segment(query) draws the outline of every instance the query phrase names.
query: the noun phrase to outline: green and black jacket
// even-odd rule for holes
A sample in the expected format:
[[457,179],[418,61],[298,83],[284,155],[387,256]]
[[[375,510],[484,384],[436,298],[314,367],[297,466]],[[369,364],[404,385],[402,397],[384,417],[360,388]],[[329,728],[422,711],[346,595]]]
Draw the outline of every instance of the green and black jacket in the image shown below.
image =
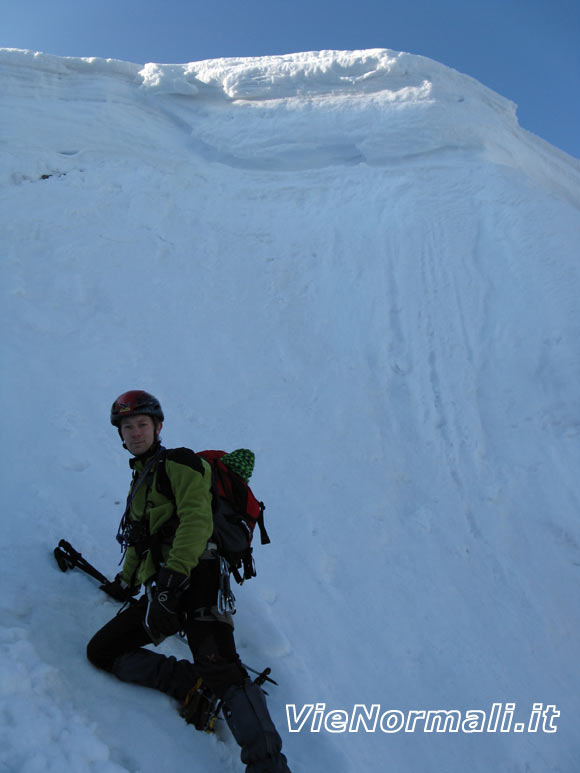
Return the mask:
[[[211,481],[211,469],[208,463],[186,448],[168,449],[160,461],[156,463],[134,496],[127,516],[130,524],[142,527],[153,539],[157,533],[157,543],[160,547],[162,560],[168,569],[188,575],[197,564],[213,532]],[[143,551],[134,546],[128,546],[121,577],[129,584],[134,586],[150,582],[159,569],[153,550]],[[158,443],[144,459],[136,457],[130,460],[134,482],[139,477],[160,447]],[[169,478],[174,499],[159,491],[158,480],[160,465],[164,465],[164,472]]]

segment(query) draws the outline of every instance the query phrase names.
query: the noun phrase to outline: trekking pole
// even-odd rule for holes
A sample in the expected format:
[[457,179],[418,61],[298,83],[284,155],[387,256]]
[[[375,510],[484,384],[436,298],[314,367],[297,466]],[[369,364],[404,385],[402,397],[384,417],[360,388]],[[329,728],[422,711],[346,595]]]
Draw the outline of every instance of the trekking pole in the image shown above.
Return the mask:
[[[110,584],[108,578],[87,561],[70,543],[62,538],[53,552],[54,556],[61,571],[65,572],[69,569],[77,568],[96,580],[101,584],[99,589],[109,595],[107,588]],[[124,603],[132,605],[136,604],[137,600],[133,598],[128,598]],[[121,611],[125,608],[122,606]]]
[[83,557],[81,553],[74,549],[70,543],[62,538],[53,552],[54,556],[61,571],[66,572],[68,569],[77,568],[102,583],[109,583],[108,578],[100,572],[94,567]]

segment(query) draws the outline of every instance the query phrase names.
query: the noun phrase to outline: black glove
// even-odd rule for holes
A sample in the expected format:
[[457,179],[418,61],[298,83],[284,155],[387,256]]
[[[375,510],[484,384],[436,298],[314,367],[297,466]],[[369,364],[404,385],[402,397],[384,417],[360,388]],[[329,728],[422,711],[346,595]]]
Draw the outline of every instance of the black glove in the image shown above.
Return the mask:
[[139,592],[140,586],[131,586],[122,579],[122,574],[118,573],[113,581],[109,581],[101,585],[100,589],[119,602],[125,602],[135,595]]
[[147,590],[148,604],[144,624],[153,642],[157,643],[179,631],[182,625],[181,598],[189,585],[189,577],[181,573],[162,567],[158,573],[155,586],[149,586]]

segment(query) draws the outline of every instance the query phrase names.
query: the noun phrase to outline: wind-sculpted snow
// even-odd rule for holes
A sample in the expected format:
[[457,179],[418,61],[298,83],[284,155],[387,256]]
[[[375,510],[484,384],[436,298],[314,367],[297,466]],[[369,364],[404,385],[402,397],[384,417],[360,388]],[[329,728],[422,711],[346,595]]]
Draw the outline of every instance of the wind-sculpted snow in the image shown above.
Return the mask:
[[295,97],[313,98],[331,95],[386,93],[392,101],[426,97],[429,93],[429,85],[420,72],[416,73],[407,67],[416,57],[389,51],[337,52],[329,51],[273,57],[212,60],[184,65],[146,64],[140,73],[144,87],[166,93],[187,94],[187,86],[204,84],[231,99],[240,100],[284,99]]
[[[381,49],[349,52],[329,51],[259,58],[213,60],[183,64],[136,64],[95,58],[75,59],[17,50],[0,50],[4,92],[19,101],[41,80],[44,94],[59,100],[75,100],[81,116],[61,136],[74,133],[80,140],[90,120],[105,121],[114,105],[125,105],[126,113],[115,114],[115,121],[102,127],[104,140],[109,134],[114,145],[128,141],[124,123],[136,142],[163,153],[157,141],[158,122],[165,121],[181,134],[191,154],[207,162],[213,162],[239,169],[282,172],[362,164],[389,168],[401,164],[446,163],[452,155],[466,163],[482,155],[493,162],[512,167],[578,205],[577,184],[569,175],[570,164],[578,164],[518,127],[513,104],[470,78],[423,57]],[[27,104],[29,113],[39,109]]]
[[[119,555],[115,538],[129,479],[127,457],[107,416],[113,397],[128,388],[149,388],[164,404],[166,446],[251,447],[257,454],[254,490],[264,500],[272,546],[255,548],[259,576],[237,591],[236,630],[242,658],[252,666],[271,666],[280,686],[268,692],[294,773],[396,770],[402,773],[576,772],[577,765],[577,591],[580,556],[578,464],[580,170],[579,163],[518,127],[514,105],[477,82],[427,59],[391,51],[326,52],[174,64],[141,64],[0,50],[2,293],[3,510],[0,573],[1,770],[143,771],[240,769],[237,748],[221,723],[217,739],[197,734],[183,723],[172,700],[99,674],[85,660],[86,641],[117,609],[86,576],[59,573],[50,551],[65,536],[107,575],[115,575]],[[359,705],[397,711],[434,709],[487,710],[496,702],[515,703],[518,722],[538,703],[559,709],[557,732],[330,732],[327,725],[290,734],[284,707],[294,705],[294,724]],[[167,642],[165,651],[184,657],[183,645]]]
[[498,107],[513,114],[513,104],[468,77],[426,58],[382,49],[363,51],[328,51],[255,58],[232,58],[177,64],[148,63],[143,66],[111,59],[62,57],[36,52],[13,49],[0,49],[0,61],[4,69],[11,67],[21,71],[31,67],[40,73],[67,76],[81,74],[133,80],[144,89],[160,93],[182,95],[211,94],[216,97],[220,94],[233,100],[287,99],[293,97],[313,98],[331,95],[367,95],[381,92],[393,101],[415,101],[429,98],[432,88],[436,90],[435,98],[447,93],[460,101],[468,90],[483,95]]

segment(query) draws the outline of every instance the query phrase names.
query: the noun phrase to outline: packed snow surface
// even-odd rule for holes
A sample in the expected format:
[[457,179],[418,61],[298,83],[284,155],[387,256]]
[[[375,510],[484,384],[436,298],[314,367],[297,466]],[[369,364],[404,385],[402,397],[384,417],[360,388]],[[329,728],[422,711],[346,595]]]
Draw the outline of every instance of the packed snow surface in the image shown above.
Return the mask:
[[[28,51],[1,50],[1,130],[3,495],[0,613],[0,770],[10,773],[140,773],[241,770],[237,747],[223,724],[212,738],[186,727],[171,699],[98,673],[85,659],[85,643],[118,609],[86,575],[59,572],[51,551],[63,536],[110,577],[120,557],[114,538],[129,482],[128,458],[107,418],[112,399],[127,389],[145,388],[160,398],[165,411],[164,444],[204,448],[250,447],[258,454],[252,488],[264,502],[272,545],[255,549],[259,577],[238,590],[237,639],[243,661],[258,668],[270,665],[279,684],[268,697],[293,772],[496,773],[573,773],[578,770],[580,511],[579,305],[580,169],[578,162],[518,127],[514,105],[472,79],[422,57],[386,50],[314,53],[169,65],[55,57]],[[356,705],[379,706],[396,725],[398,712],[448,710],[490,712],[501,703],[510,732],[425,732],[422,719],[408,729],[334,732]],[[534,704],[551,708],[553,723],[528,733]],[[296,733],[287,721],[309,705],[317,709]],[[161,648],[184,657],[188,652],[176,639]]]

